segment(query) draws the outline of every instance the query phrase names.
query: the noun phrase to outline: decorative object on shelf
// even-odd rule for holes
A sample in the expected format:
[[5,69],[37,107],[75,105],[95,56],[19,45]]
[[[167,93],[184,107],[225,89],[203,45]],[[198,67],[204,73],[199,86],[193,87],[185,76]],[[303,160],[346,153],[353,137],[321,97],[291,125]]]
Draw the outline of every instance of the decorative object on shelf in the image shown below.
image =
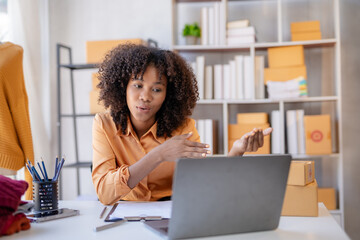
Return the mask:
[[186,44],[189,45],[196,45],[201,35],[201,31],[200,27],[199,27],[197,22],[192,23],[194,24],[185,24],[183,31],[183,35],[186,39]]

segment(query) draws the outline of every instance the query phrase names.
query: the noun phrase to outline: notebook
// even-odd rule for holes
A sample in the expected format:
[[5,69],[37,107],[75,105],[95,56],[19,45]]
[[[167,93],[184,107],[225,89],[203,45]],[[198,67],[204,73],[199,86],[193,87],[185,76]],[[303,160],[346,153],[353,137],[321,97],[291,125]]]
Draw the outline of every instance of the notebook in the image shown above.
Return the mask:
[[171,218],[167,220],[145,222],[146,226],[168,236],[169,239],[189,238],[270,230],[276,229],[279,223],[291,159],[291,155],[255,155],[257,156],[234,157],[211,157],[200,159],[179,159],[174,176]]

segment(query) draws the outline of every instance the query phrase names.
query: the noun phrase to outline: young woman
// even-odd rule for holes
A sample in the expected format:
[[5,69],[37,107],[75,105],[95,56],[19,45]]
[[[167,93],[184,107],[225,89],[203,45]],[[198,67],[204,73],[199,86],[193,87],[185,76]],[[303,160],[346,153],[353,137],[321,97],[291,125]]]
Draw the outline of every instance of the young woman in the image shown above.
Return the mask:
[[[170,51],[137,45],[120,45],[108,54],[99,69],[100,81],[100,99],[109,111],[95,115],[93,126],[93,167],[92,178],[99,200],[104,204],[112,204],[119,200],[156,201],[171,196],[172,180],[176,158],[198,158],[205,157],[209,153],[207,144],[201,142],[195,127],[195,121],[190,118],[198,97],[198,91],[196,79],[189,66],[180,56]],[[271,132],[271,128],[264,130],[255,129],[235,142],[228,156],[240,156],[246,151],[255,151],[263,145],[263,137]]]

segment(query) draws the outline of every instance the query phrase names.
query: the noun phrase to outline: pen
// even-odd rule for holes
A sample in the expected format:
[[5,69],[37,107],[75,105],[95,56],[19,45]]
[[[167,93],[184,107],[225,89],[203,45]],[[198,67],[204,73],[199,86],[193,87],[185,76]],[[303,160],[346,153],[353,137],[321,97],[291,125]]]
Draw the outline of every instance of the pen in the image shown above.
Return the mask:
[[103,225],[95,227],[94,226],[94,231],[97,232],[108,229],[114,227],[115,227],[123,223],[124,221],[125,223],[125,220],[122,220],[108,224]]
[[[46,181],[48,181],[48,175],[47,175],[46,167],[45,167],[44,161],[42,160],[42,165],[44,170],[44,174],[46,175],[44,177]],[[42,158],[41,158],[42,159]]]
[[105,206],[100,215],[100,219],[101,219],[107,210],[107,207]]

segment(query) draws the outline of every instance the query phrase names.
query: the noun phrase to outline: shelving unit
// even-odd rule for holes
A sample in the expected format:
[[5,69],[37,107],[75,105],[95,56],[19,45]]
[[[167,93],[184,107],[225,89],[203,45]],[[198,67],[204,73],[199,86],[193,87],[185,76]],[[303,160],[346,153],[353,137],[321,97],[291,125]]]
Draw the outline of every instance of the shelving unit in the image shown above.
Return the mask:
[[[72,64],[72,51],[70,47],[61,44],[57,44],[57,99],[58,115],[57,119],[58,141],[58,156],[63,156],[62,141],[62,131],[61,133],[62,119],[65,118],[71,118],[73,126],[73,133],[75,148],[74,146],[75,156],[75,163],[69,164],[65,164],[63,168],[76,168],[76,173],[77,195],[80,195],[80,168],[89,168],[90,172],[90,167],[92,163],[90,159],[82,162],[79,158],[79,152],[78,143],[79,139],[77,134],[78,130],[78,126],[77,119],[85,117],[85,118],[94,116],[94,114],[77,114],[75,101],[75,97],[74,76],[73,71],[89,69],[93,69],[97,68],[96,64]],[[63,114],[61,108],[61,88],[62,78],[61,71],[63,69],[69,69],[70,79],[71,102],[72,114]],[[67,64],[62,64],[62,57],[63,51],[67,51],[68,59]],[[60,198],[62,198],[62,184],[60,184]]]
[[[327,155],[294,155],[293,159],[315,160],[316,177],[320,187],[329,185],[338,191],[338,209],[330,211],[342,227],[344,222],[343,169],[341,118],[341,91],[339,2],[338,0],[280,0],[258,1],[242,0],[236,1],[218,0],[227,6],[227,20],[249,19],[251,24],[257,31],[258,41],[251,44],[243,44],[234,46],[220,45],[186,45],[181,35],[181,28],[186,23],[200,22],[200,9],[209,6],[217,1],[192,0],[173,0],[172,5],[173,16],[172,29],[172,49],[190,61],[194,61],[197,55],[204,55],[209,64],[223,64],[237,54],[250,55],[253,60],[257,54],[267,56],[267,49],[273,47],[303,45],[308,73],[309,97],[298,99],[288,99],[277,101],[266,99],[244,100],[227,100],[211,99],[199,100],[192,118],[212,118],[218,122],[219,154],[227,154],[228,144],[228,125],[235,122],[237,112],[270,112],[274,110],[280,110],[281,136],[281,152],[286,154],[285,121],[286,110],[303,108],[306,115],[329,113],[332,119],[332,130],[333,154]],[[323,39],[310,41],[289,41],[290,21],[320,20],[323,35]],[[323,81],[325,77],[329,77],[328,82]],[[321,60],[322,64],[317,62],[317,58]]]

